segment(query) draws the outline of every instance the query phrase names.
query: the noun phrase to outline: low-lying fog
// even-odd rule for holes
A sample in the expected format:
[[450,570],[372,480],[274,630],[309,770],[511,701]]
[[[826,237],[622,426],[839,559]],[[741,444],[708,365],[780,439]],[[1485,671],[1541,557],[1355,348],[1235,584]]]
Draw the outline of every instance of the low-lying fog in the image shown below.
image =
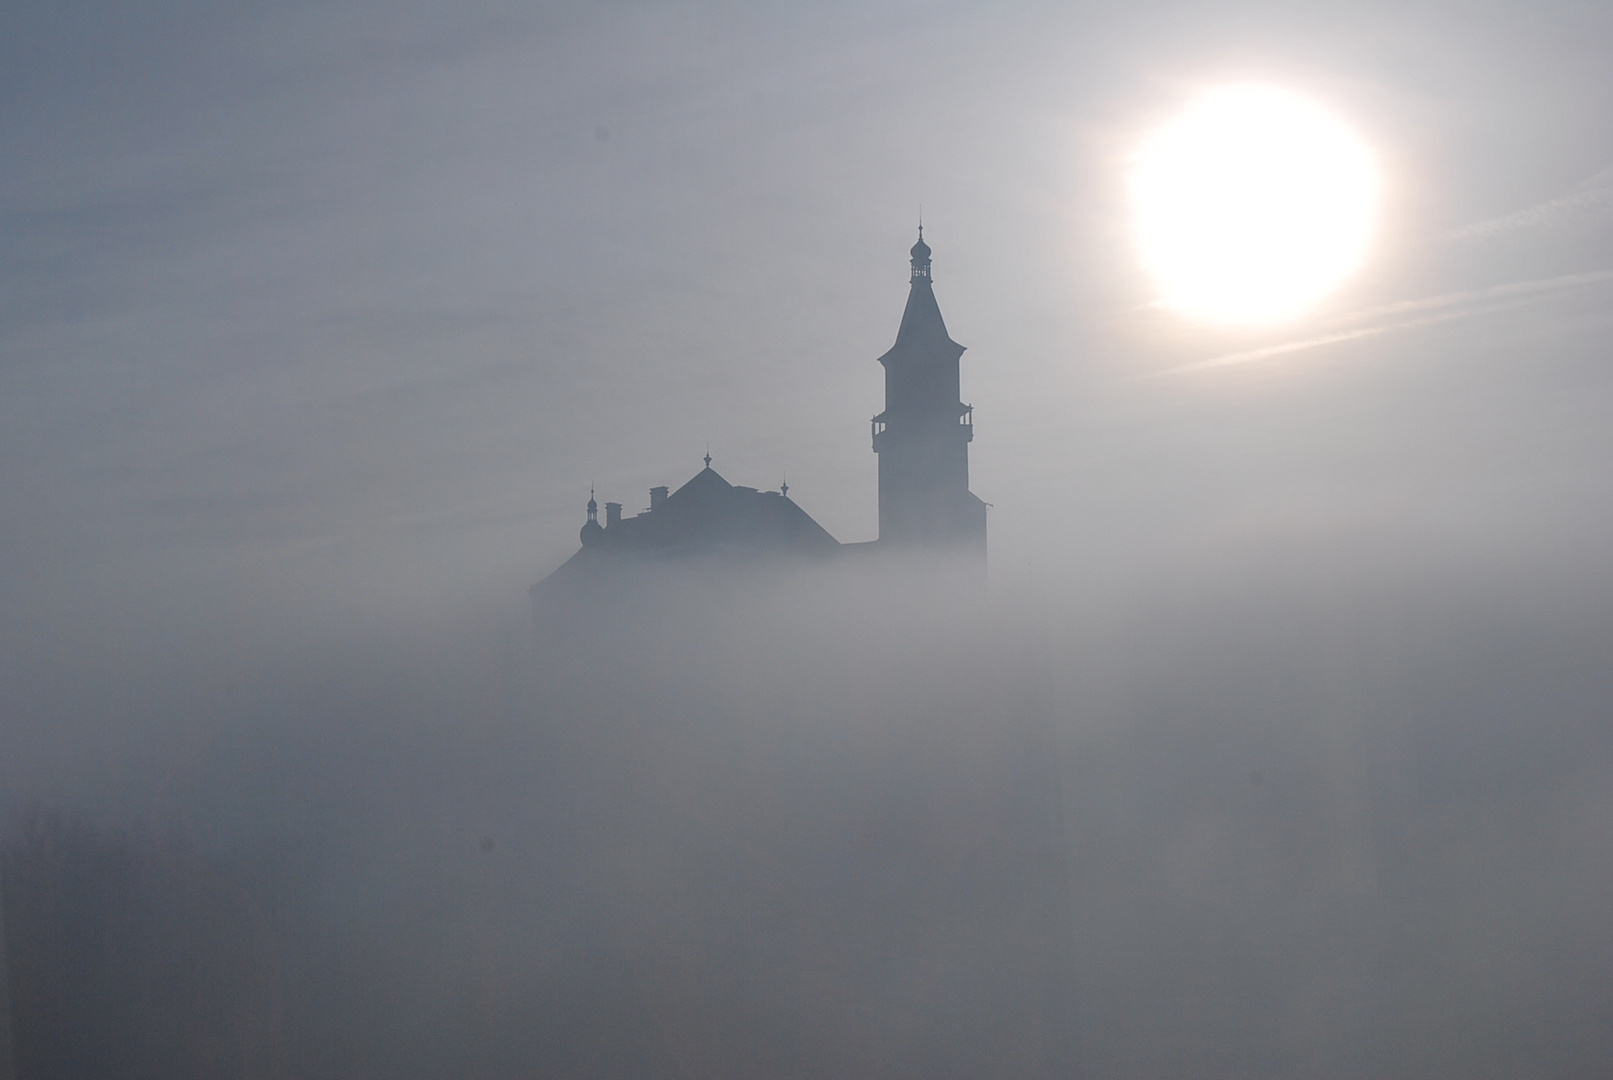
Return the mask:
[[[0,827],[5,935],[0,1080],[244,1078],[933,1078],[1606,1080],[1613,1070],[1613,368],[1613,5],[1561,0],[1131,0],[1108,2],[369,0],[13,0],[0,7]],[[842,542],[876,535],[876,462],[868,435],[905,300],[920,203],[947,333],[962,346],[971,490],[991,505],[989,588],[950,568],[639,566],[531,632],[524,590],[574,552],[589,490],[634,512],[652,486],[684,483],[708,449],[728,481],[789,495]],[[1139,142],[1203,89],[1255,80],[1325,105],[1371,148],[1384,184],[1365,263],[1314,309],[1254,330],[1173,315],[1139,258],[1126,181]]]
[[1257,551],[1164,572],[1152,588],[1093,576],[1080,612],[1050,617],[1044,595],[1005,584],[986,591],[945,565],[898,573],[843,566],[639,566],[535,636],[514,604],[445,624],[333,637],[307,650],[148,673],[137,687],[82,687],[70,714],[41,706],[9,793],[30,791],[7,832],[6,912],[19,1072],[49,1058],[104,1075],[485,1076],[1589,1076],[1611,1050],[1597,1011],[1610,992],[1605,903],[1613,884],[1613,749],[1606,724],[1613,679],[1602,653],[1613,611],[1541,579],[1502,588],[1431,572],[1363,581],[1315,559]]

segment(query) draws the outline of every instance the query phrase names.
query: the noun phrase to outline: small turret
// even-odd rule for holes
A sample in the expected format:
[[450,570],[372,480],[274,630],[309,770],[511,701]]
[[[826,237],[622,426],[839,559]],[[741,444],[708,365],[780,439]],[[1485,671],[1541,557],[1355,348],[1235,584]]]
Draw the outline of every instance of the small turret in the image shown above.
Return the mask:
[[603,538],[604,528],[597,522],[597,514],[598,506],[595,500],[593,488],[590,490],[590,498],[587,504],[587,519],[580,532],[580,539],[583,546],[587,547],[595,545]]

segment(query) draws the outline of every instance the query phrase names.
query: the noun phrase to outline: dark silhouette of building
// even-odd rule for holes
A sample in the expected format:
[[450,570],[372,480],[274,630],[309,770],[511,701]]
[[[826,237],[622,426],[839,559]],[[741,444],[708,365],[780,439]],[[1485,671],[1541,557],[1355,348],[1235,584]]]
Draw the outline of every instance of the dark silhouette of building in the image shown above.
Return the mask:
[[773,492],[731,485],[705,462],[705,468],[673,493],[665,486],[650,489],[650,508],[625,518],[620,503],[606,502],[606,523],[598,523],[598,505],[591,491],[579,552],[530,591],[536,621],[542,606],[564,593],[568,584],[605,568],[621,557],[737,556],[742,557],[823,555],[850,549],[910,549],[959,554],[984,562],[986,551],[986,504],[969,490],[968,447],[973,438],[972,407],[960,401],[960,359],[966,348],[950,338],[933,292],[931,254],[921,227],[911,254],[910,293],[894,345],[878,360],[885,369],[886,409],[872,420],[873,448],[879,459],[879,540],[842,545],[788,497],[788,484]]
[[986,505],[969,490],[968,445],[973,439],[972,406],[960,402],[960,358],[966,348],[950,339],[933,292],[931,248],[924,242],[921,225],[919,239],[911,250],[911,290],[895,343],[879,360],[886,374],[886,409],[872,419],[873,447],[879,458],[879,542],[884,545],[912,545],[974,552],[984,559],[986,542]]

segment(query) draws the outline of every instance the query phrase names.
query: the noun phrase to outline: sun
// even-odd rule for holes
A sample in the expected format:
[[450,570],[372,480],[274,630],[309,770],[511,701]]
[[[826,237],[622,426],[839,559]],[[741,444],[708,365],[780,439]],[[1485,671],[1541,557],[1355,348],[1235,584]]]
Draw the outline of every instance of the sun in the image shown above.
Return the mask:
[[1200,95],[1176,118],[1142,142],[1132,164],[1130,191],[1140,257],[1160,288],[1165,306],[1192,317],[1229,323],[1269,323],[1292,317],[1319,301],[1363,263],[1372,237],[1381,185],[1376,159],[1367,144],[1332,112],[1300,96],[1272,86],[1248,85],[1217,89]]

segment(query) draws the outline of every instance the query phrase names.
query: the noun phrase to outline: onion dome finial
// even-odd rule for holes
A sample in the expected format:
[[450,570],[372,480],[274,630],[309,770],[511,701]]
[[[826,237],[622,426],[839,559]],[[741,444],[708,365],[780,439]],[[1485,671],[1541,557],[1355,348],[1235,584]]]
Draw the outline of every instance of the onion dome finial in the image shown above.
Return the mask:
[[931,247],[923,240],[923,227],[920,223],[919,230],[919,238],[910,250],[912,270],[911,281],[931,280]]

